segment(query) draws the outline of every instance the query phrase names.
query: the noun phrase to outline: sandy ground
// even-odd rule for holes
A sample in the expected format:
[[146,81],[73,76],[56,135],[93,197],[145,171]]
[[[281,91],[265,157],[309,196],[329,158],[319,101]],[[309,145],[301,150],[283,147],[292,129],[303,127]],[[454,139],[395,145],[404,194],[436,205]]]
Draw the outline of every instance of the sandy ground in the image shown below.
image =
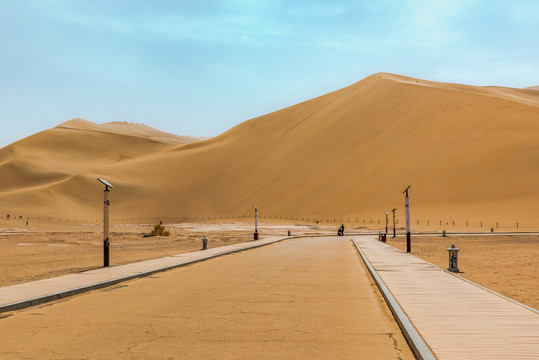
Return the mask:
[[[422,237],[418,236],[412,238],[412,253],[417,256],[444,269],[448,268],[448,255],[447,248],[453,244],[460,249],[459,254],[459,267],[461,276],[510,298],[514,299],[535,309],[539,309],[539,236],[531,235],[507,236],[480,236]],[[402,236],[395,239],[388,239],[388,243],[402,250],[406,251],[406,240]]]
[[[425,237],[414,237],[412,250],[415,255],[443,268],[448,267],[447,247],[453,244],[460,248],[459,266],[463,277],[537,309],[539,304],[539,236],[495,236],[446,237],[436,236]],[[4,286],[88,270],[102,266],[103,246],[101,225],[70,225],[45,224],[32,227],[21,226],[17,228],[0,227],[0,251],[4,256],[0,266],[0,286]],[[252,240],[253,224],[244,222],[232,222],[226,223],[206,222],[202,223],[191,223],[165,224],[166,229],[171,231],[171,236],[142,238],[142,234],[150,232],[154,225],[149,224],[113,225],[110,254],[111,266],[200,250],[202,237],[206,236],[209,240],[209,246],[214,247]],[[265,223],[261,222],[259,228],[261,236],[286,236],[289,229],[293,235],[324,234],[332,235],[336,232],[334,226]],[[389,238],[388,243],[405,251],[405,238],[399,237],[395,240]],[[361,232],[365,229],[347,227],[347,231]]]
[[2,359],[21,358],[74,358],[101,359],[105,358],[216,359],[408,359],[414,358],[382,298],[362,264],[349,239],[334,237],[297,239],[215,259],[66,300],[9,314],[0,320],[1,354]]
[[[38,227],[0,228],[0,253],[4,255],[0,265],[0,286],[4,286],[68,274],[101,267],[103,263],[103,250],[102,227],[97,225],[76,225],[59,227],[55,232],[51,224],[46,224]],[[253,240],[253,223],[193,223],[165,224],[165,228],[172,234],[168,237],[155,237],[143,238],[142,234],[150,232],[154,225],[147,224],[125,225],[116,225],[112,227],[110,246],[110,262],[112,266],[199,250],[204,236],[208,237],[208,247],[215,247]],[[320,233],[334,234],[334,227],[266,224],[261,222],[259,230],[260,236],[286,236],[289,229],[293,235]]]

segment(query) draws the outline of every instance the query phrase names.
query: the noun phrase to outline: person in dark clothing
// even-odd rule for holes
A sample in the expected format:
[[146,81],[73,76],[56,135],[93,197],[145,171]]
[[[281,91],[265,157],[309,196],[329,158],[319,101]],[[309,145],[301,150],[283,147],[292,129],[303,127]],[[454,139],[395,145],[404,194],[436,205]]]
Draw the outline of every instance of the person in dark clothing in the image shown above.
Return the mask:
[[338,231],[338,236],[343,236],[344,234],[344,225],[342,224]]

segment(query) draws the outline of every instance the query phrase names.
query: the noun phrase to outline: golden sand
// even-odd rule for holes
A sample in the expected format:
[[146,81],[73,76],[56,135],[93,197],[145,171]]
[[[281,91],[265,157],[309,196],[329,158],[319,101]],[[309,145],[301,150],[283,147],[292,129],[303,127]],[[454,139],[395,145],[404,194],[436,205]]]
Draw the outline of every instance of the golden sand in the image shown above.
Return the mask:
[[[11,228],[0,228],[0,251],[3,255],[3,260],[0,264],[0,286],[4,286],[84,271],[103,266],[103,243],[102,226],[94,225],[62,225],[45,223],[38,226]],[[166,230],[170,231],[170,236],[143,237],[143,233],[148,235],[154,226],[150,224],[118,224],[112,226],[110,245],[110,265],[112,266],[152,259],[200,250],[202,246],[202,238],[207,237],[210,248],[253,240],[253,223],[237,222],[221,223],[205,222],[197,223],[164,224]],[[320,233],[336,234],[333,228],[314,225],[274,224],[260,223],[260,237],[275,236],[286,236],[289,229],[293,235]]]
[[397,207],[400,224],[404,222],[402,189],[411,184],[411,206],[413,217],[423,220],[455,220],[461,228],[466,220],[491,224],[498,222],[513,226],[518,222],[538,228],[539,167],[535,166],[539,153],[539,92],[535,90],[494,87],[482,87],[434,82],[380,73],[340,90],[243,123],[216,137],[202,140],[166,134],[142,125],[119,123],[97,125],[81,119],[76,119],[17,142],[0,150],[0,215],[86,219],[100,220],[102,208],[102,187],[95,178],[104,177],[116,186],[112,193],[112,216],[130,218],[166,216],[232,216],[251,213],[253,203],[260,207],[262,216],[379,219],[382,212]]

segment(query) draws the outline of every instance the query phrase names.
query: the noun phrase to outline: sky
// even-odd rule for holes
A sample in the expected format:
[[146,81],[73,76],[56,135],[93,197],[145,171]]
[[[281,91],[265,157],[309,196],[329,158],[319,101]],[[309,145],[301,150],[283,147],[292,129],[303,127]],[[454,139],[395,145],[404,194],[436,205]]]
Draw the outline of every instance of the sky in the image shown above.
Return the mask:
[[97,123],[124,121],[144,124],[179,135],[215,136],[242,122],[345,87],[377,72],[387,72],[430,80],[478,85],[496,85],[522,88],[539,85],[539,0],[486,1],[460,0],[295,1],[245,0],[114,0],[0,0],[0,147],[77,117]]

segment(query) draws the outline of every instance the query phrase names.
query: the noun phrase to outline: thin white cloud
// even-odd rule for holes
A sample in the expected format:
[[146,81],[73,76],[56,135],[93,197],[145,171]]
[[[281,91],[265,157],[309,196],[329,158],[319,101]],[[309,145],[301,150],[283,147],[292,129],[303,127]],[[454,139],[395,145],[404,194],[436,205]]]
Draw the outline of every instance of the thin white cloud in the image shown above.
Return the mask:
[[176,12],[170,14],[132,19],[125,19],[99,14],[95,17],[84,16],[70,17],[69,21],[92,28],[99,28],[105,32],[134,39],[151,39],[158,42],[177,42],[183,40],[216,43],[238,43],[260,47],[267,42],[276,42],[285,38],[289,33],[289,29],[281,24],[276,24],[262,17],[243,14],[217,14],[201,17],[194,17]]
[[458,25],[456,25],[475,5],[478,1],[470,0],[418,0],[408,3],[405,16],[407,26],[405,32],[410,44],[415,46],[432,47],[442,47],[448,44],[458,42],[464,35]]

